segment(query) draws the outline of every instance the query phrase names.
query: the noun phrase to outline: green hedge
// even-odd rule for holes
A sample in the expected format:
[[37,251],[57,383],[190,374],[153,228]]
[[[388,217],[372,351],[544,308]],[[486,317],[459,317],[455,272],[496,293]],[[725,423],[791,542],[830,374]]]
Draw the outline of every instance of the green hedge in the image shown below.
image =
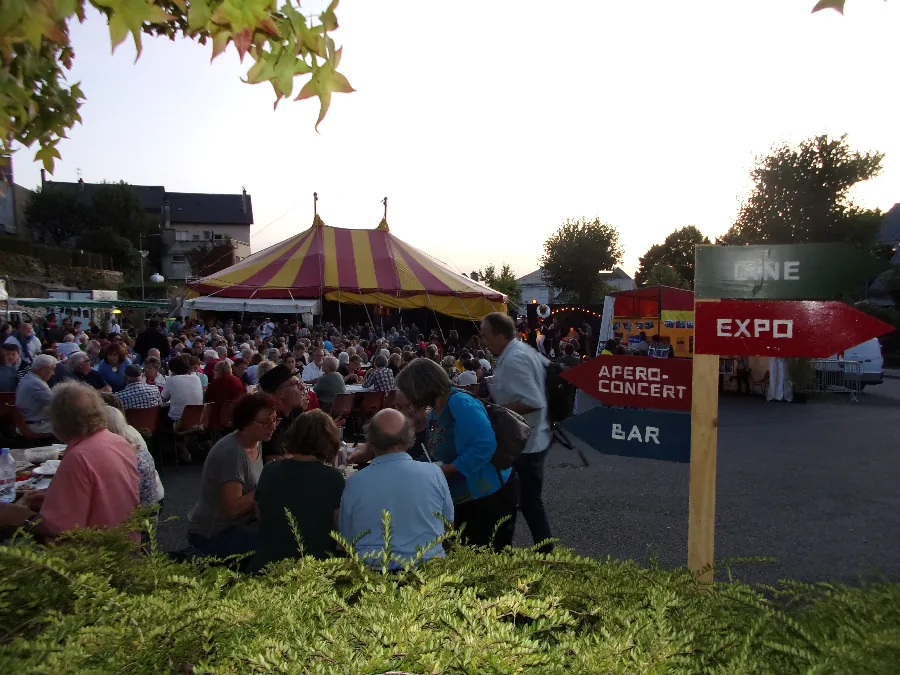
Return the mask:
[[863,587],[789,584],[779,589],[759,589],[738,583],[721,583],[703,592],[686,569],[643,568],[633,562],[582,558],[564,549],[547,556],[519,548],[499,554],[457,547],[448,557],[398,574],[375,573],[354,557],[321,562],[309,559],[275,565],[264,575],[249,578],[223,566],[172,562],[161,554],[133,557],[123,537],[113,533],[85,532],[65,545],[45,550],[24,539],[0,550],[0,668],[7,673],[402,673],[723,673],[896,675],[900,670],[900,585],[885,583]]

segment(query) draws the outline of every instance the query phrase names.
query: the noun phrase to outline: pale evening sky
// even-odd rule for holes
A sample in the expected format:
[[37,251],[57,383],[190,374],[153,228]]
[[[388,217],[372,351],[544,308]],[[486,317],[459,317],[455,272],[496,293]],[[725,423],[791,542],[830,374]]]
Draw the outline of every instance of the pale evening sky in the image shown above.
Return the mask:
[[[675,228],[693,223],[711,238],[727,230],[747,189],[753,158],[780,140],[796,140],[819,133],[848,134],[852,147],[887,152],[884,174],[853,193],[859,204],[886,209],[900,199],[900,130],[895,113],[896,34],[900,23],[900,1],[849,0],[844,18],[832,11],[810,14],[814,0],[758,0],[747,2],[648,0],[640,3],[591,0],[551,3],[502,1],[454,4],[415,1],[343,0],[337,42],[345,46],[341,69],[358,93],[335,96],[318,135],[313,129],[319,102],[283,101],[273,113],[274,94],[269,84],[245,85],[239,79],[252,62],[239,63],[234,47],[210,66],[210,49],[191,42],[144,39],[144,54],[135,66],[133,45],[124,44],[111,56],[106,25],[95,12],[71,31],[77,58],[72,80],[80,81],[88,99],[81,111],[85,121],[63,143],[54,179],[115,180],[163,186],[173,191],[252,193],[255,219],[251,244],[255,252],[311,225],[313,191],[319,192],[319,211],[328,225],[374,228],[381,218],[381,198],[387,194],[392,233],[464,272],[508,261],[519,275],[536,270],[543,243],[566,217],[596,216],[617,225],[626,251],[624,269],[633,274],[641,255]],[[39,184],[39,168],[25,150],[16,155],[16,182],[29,187]],[[303,10],[317,14],[325,0],[307,0]]]

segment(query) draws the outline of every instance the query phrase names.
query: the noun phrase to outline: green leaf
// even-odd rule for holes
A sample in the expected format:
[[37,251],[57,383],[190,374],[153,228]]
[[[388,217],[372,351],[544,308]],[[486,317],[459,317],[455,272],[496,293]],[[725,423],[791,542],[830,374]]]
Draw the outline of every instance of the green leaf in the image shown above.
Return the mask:
[[312,78],[303,87],[295,100],[301,100],[315,96],[320,99],[320,112],[315,126],[316,130],[327,113],[330,106],[332,92],[349,93],[355,91],[345,76],[335,70],[340,61],[342,49],[338,49],[335,53],[334,61],[324,61],[320,67],[314,59],[312,67]]
[[334,31],[339,27],[335,11],[340,0],[333,0],[325,11],[319,17],[322,25],[325,31]]
[[55,145],[48,144],[41,147],[35,154],[35,161],[41,161],[46,171],[52,174],[54,169],[54,159],[61,159],[61,156]]
[[173,20],[173,17],[149,0],[94,0],[95,4],[110,10],[109,27],[113,51],[123,42],[128,33],[132,34],[137,52],[137,59],[140,55],[142,50],[141,33],[145,24],[163,24]]
[[812,10],[812,14],[825,9],[833,9],[843,15],[844,11],[845,0],[819,0]]
[[188,12],[188,26],[190,31],[197,31],[206,27],[210,20],[211,13],[208,0],[192,0]]

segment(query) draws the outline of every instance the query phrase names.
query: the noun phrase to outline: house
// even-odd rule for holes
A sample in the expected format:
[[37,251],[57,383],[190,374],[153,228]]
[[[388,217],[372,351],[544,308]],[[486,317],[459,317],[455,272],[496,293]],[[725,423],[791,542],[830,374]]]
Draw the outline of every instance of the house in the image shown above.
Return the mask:
[[[531,304],[535,299],[537,304],[564,303],[569,302],[569,296],[568,292],[553,289],[544,282],[541,275],[541,269],[517,279],[522,291],[522,303],[518,309],[520,314],[525,314],[527,304]],[[618,266],[612,270],[601,272],[600,277],[603,282],[617,291],[633,290],[636,286],[632,278]]]
[[[163,186],[130,185],[144,210],[155,217],[160,226],[160,235],[163,245],[161,274],[168,280],[183,281],[216,270],[192,269],[189,259],[204,260],[205,256],[191,254],[199,249],[225,248],[229,243],[232,250],[225,253],[226,259],[219,262],[233,264],[250,255],[250,230],[253,220],[251,196],[244,190],[239,194],[214,194],[171,192]],[[46,182],[47,186],[76,192],[80,201],[90,205],[94,192],[104,185],[87,183],[81,179],[77,182]],[[147,236],[141,241],[132,243],[141,248],[147,247]]]
[[10,235],[30,240],[30,232],[24,217],[26,207],[34,193],[30,190],[14,183],[13,160],[12,156],[6,156],[6,165],[0,165],[0,232]]
[[527,313],[527,305],[536,301],[537,304],[546,304],[550,303],[555,294],[555,290],[543,281],[540,268],[535,271],[517,279],[521,292],[521,303],[517,310],[518,314],[523,315]]
[[601,280],[608,285],[612,287],[617,291],[627,291],[636,289],[636,285],[633,279],[619,267],[615,267],[610,271],[601,272]]
[[[208,263],[210,269],[190,269],[189,252],[199,248],[218,248],[230,242],[233,247],[232,259],[223,262],[235,263],[250,255],[250,228],[253,223],[251,196],[245,190],[239,194],[166,193],[167,201],[163,212],[164,224],[163,239],[166,252],[163,262],[162,274],[165,278],[182,280],[203,276],[218,270],[211,269],[213,263]],[[222,265],[215,265],[219,269],[223,269]]]

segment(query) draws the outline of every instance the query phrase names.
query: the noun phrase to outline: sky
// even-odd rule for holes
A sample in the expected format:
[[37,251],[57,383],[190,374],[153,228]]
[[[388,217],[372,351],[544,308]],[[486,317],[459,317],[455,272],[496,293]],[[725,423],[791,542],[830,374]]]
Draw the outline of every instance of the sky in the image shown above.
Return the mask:
[[[556,3],[503,0],[449,4],[404,0],[342,0],[335,40],[344,46],[341,68],[357,92],[334,95],[329,114],[315,133],[318,100],[284,101],[273,111],[274,93],[268,84],[250,85],[240,82],[253,60],[241,64],[233,47],[210,65],[210,45],[145,37],[143,53],[135,65],[133,44],[124,43],[111,55],[106,24],[96,11],[71,31],[76,57],[70,81],[80,81],[86,97],[80,124],[61,145],[54,180],[119,180],[186,192],[239,193],[244,186],[253,198],[252,250],[257,251],[310,227],[313,191],[319,194],[319,213],[329,226],[375,228],[382,216],[381,198],[388,196],[388,220],[393,234],[463,272],[509,263],[518,276],[537,269],[544,242],[566,218],[597,217],[617,226],[625,252],[623,268],[633,275],[644,252],[676,228],[692,224],[712,238],[728,229],[749,189],[753,160],[779,142],[794,142],[821,133],[845,135],[854,149],[886,152],[883,174],[852,193],[858,205],[886,210],[900,199],[900,131],[894,106],[900,0],[848,0],[844,18],[831,10],[811,15],[814,0],[756,0],[749,2],[647,0],[640,2],[577,0]],[[41,182],[32,151],[24,149],[15,156],[16,182],[32,188]],[[304,12],[319,13],[325,0],[305,0]]]

